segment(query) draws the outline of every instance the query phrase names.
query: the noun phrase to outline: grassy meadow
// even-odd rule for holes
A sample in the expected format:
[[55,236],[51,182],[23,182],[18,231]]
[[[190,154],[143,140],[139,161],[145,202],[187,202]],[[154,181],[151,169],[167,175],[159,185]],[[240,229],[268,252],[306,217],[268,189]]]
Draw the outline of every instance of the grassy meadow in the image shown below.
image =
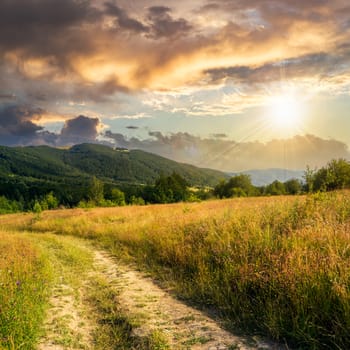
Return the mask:
[[[173,288],[175,293],[200,305],[216,307],[228,322],[228,326],[247,333],[260,334],[287,344],[292,348],[319,349],[348,349],[350,345],[350,192],[340,192],[300,197],[265,197],[164,205],[48,211],[40,215],[26,214],[0,216],[1,241],[0,270],[1,293],[0,308],[1,325],[9,325],[0,329],[0,335],[7,345],[16,339],[30,338],[27,328],[34,329],[40,317],[33,323],[26,314],[30,313],[25,301],[18,303],[24,292],[31,298],[31,293],[45,274],[45,257],[37,252],[34,239],[29,235],[22,237],[12,232],[30,231],[33,237],[39,234],[73,235],[92,240],[122,259],[133,261]],[[21,331],[10,331],[11,322],[3,322],[22,316]],[[35,297],[41,299],[35,304],[40,305],[44,293],[41,288]]]
[[39,336],[41,324],[43,320],[50,282],[52,277],[46,256],[27,238],[14,233],[10,234],[0,231],[0,344],[0,348],[13,349],[33,349]]

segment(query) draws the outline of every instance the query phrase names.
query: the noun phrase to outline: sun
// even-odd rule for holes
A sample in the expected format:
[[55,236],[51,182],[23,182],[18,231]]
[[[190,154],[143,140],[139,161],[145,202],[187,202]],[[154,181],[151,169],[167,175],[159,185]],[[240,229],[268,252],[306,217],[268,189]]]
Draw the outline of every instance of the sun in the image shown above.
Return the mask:
[[269,105],[269,113],[271,120],[272,126],[282,129],[293,129],[297,128],[300,121],[302,110],[302,104],[300,100],[294,95],[290,94],[291,95],[284,95],[274,96],[270,98]]

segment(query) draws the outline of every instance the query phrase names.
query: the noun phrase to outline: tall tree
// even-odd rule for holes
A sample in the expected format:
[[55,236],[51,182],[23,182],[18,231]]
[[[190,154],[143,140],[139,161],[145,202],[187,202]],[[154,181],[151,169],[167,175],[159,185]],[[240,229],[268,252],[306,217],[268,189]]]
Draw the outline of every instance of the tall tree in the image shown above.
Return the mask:
[[89,201],[93,202],[96,204],[98,204],[102,202],[104,198],[104,187],[103,182],[102,182],[94,176],[93,175],[91,182],[90,181],[90,186],[88,190],[87,196]]

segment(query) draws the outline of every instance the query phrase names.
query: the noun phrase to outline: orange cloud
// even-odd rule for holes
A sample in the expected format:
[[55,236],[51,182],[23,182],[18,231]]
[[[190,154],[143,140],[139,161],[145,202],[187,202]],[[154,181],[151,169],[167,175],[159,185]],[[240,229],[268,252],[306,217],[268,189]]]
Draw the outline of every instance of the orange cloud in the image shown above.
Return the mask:
[[[337,0],[330,3],[316,0],[302,2],[289,0],[197,1],[191,6],[183,0],[169,2],[167,6],[160,6],[150,1],[139,1],[134,7],[128,6],[127,2],[97,1],[78,2],[71,0],[62,0],[58,11],[51,11],[52,0],[39,0],[35,2],[12,1],[0,3],[0,56],[4,59],[0,67],[0,83],[6,89],[35,102],[44,100],[53,105],[58,101],[82,101],[107,102],[119,93],[130,94],[141,91],[161,92],[184,91],[189,88],[202,90],[206,84],[215,85],[225,84],[227,80],[237,78],[237,73],[232,77],[229,73],[243,67],[253,73],[241,76],[234,83],[250,89],[252,104],[259,100],[259,92],[256,88],[257,81],[267,84],[282,80],[283,76],[275,74],[271,66],[280,64],[285,66],[286,79],[303,82],[322,80],[323,84],[342,89],[347,82],[346,76],[349,72],[350,49],[346,46],[350,39],[348,15],[350,8],[346,1]],[[330,64],[324,59],[321,71],[318,60],[312,62],[304,57],[315,57],[328,54]],[[246,98],[236,110],[241,110],[249,105]],[[17,13],[27,13],[19,24]],[[341,72],[334,68],[338,61],[343,68]],[[226,99],[223,103],[230,104],[230,100]],[[299,63],[291,66],[290,61]],[[217,109],[212,105],[213,114]]]

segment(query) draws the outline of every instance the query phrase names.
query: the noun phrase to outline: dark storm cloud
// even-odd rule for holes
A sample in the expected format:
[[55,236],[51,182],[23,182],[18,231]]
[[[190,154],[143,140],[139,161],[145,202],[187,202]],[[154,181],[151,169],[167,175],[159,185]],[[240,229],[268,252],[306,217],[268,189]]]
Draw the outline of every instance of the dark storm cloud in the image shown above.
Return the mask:
[[[70,88],[66,94],[65,93],[67,89],[62,88],[58,93],[62,95],[62,98],[68,98],[79,101],[85,101],[104,102],[108,101],[109,97],[118,92],[126,93],[131,92],[129,88],[119,83],[118,77],[110,77],[110,78],[98,83],[92,84],[87,84],[82,82],[80,85],[77,84]],[[55,92],[53,90],[53,95]],[[57,96],[57,91],[55,95]]]
[[[83,86],[85,82],[74,65],[75,56],[82,55],[88,56],[96,52],[97,44],[95,37],[91,34],[93,29],[97,28],[102,18],[101,11],[92,6],[91,1],[87,0],[2,0],[0,4],[0,74],[5,84],[3,86],[12,88],[24,98],[22,102],[35,103],[35,100],[51,102],[59,97],[69,90],[70,95]],[[102,90],[100,94],[109,93]]]
[[41,119],[44,118],[47,113],[44,109],[23,105],[7,105],[0,108],[0,144],[9,146],[22,145],[34,145],[45,144],[53,146],[62,146],[86,142],[96,142],[99,131],[100,122],[98,118],[90,118],[82,115],[66,121],[60,133],[53,133],[46,130],[39,124]]
[[0,47],[4,50],[8,50],[19,49],[27,51],[28,54],[48,55],[53,54],[55,55],[67,53],[71,50],[82,50],[87,41],[83,40],[84,44],[77,38],[81,38],[84,31],[80,26],[85,23],[91,23],[97,21],[100,17],[100,13],[96,8],[92,7],[90,1],[78,0],[2,0],[0,3]]
[[167,16],[172,11],[170,7],[164,6],[153,6],[148,9],[149,15],[149,17],[160,17]]
[[89,142],[95,142],[98,135],[98,129],[100,122],[98,118],[90,118],[86,116],[81,115],[77,117],[66,121],[60,135],[60,143],[63,144]]
[[163,6],[153,6],[147,9],[146,23],[141,22],[141,21],[131,17],[126,10],[118,6],[116,2],[107,2],[104,4],[105,8],[105,14],[111,16],[115,17],[116,26],[114,27],[139,34],[145,33],[149,39],[150,38],[154,39],[176,37],[190,31],[193,27],[188,21],[182,18],[174,19],[171,14],[173,10],[169,7]]
[[[350,58],[349,50],[345,47],[349,39],[349,22],[350,4],[344,0],[325,1],[321,0],[300,1],[290,0],[233,0],[201,1],[192,4],[183,0],[163,2],[146,1],[80,0],[0,0],[0,87],[5,96],[9,90],[15,94],[19,103],[42,104],[51,112],[58,114],[61,107],[70,103],[90,101],[95,111],[96,103],[104,103],[103,110],[108,110],[108,103],[115,100],[115,95],[146,91],[186,90],[189,86],[201,89],[205,77],[213,84],[220,84],[224,78],[231,78],[247,85],[253,85],[257,82],[281,81],[280,69],[285,69],[290,79],[315,77],[330,78],[342,88],[347,74]],[[0,96],[0,101],[10,100]],[[232,67],[225,67],[232,61]],[[105,115],[112,115],[110,109]],[[199,10],[193,10],[195,5]]]
[[[49,79],[31,79],[21,75],[18,71],[10,76],[5,72],[5,68],[0,66],[0,86],[7,86],[9,91],[21,91],[20,96],[12,95],[7,93],[0,96],[0,102],[6,102],[6,98],[18,101],[18,103],[25,103],[37,105],[45,105],[48,110],[51,103],[66,103],[75,102],[79,103],[89,101],[97,102],[99,103],[108,101],[110,96],[117,92],[128,93],[130,90],[119,82],[118,78],[112,76],[105,80],[92,84],[85,81],[75,80],[76,77],[72,74],[70,79],[62,79],[54,83]],[[4,72],[1,76],[2,68]]]
[[[49,103],[56,99],[92,100],[98,102],[104,101],[117,92],[130,93],[130,87],[122,83],[116,74],[104,75],[102,79],[98,77],[97,81],[92,81],[83,74],[90,67],[83,60],[102,54],[107,60],[110,65],[114,64],[119,66],[114,55],[124,49],[126,57],[140,57],[140,67],[144,67],[143,57],[146,52],[139,52],[138,43],[130,48],[122,35],[124,30],[134,34],[147,33],[154,38],[165,35],[174,36],[179,35],[180,31],[189,29],[189,25],[182,19],[178,20],[171,17],[169,13],[170,9],[160,11],[158,16],[155,9],[139,14],[145,18],[147,25],[134,18],[125,10],[112,1],[107,2],[98,8],[93,1],[86,0],[5,0],[0,2],[0,80],[2,87],[12,87],[23,96],[25,102],[42,101]],[[110,17],[115,17],[116,31],[104,26],[105,21]],[[38,65],[33,67],[27,63],[39,59]],[[147,52],[152,52],[156,56],[156,51],[145,48]],[[152,71],[152,63],[148,68]]]
[[[108,40],[111,34],[101,28],[102,21],[105,15],[104,11],[93,6],[91,1],[83,0],[5,0],[0,2],[0,81],[1,85],[21,92],[23,99],[28,102],[43,101],[49,102],[57,100],[91,100],[99,102],[116,92],[129,92],[128,88],[119,83],[118,77],[111,74],[98,82],[90,83],[84,78],[75,64],[76,56],[83,56],[87,58],[99,52],[99,40]],[[27,64],[35,59],[39,60],[37,68]],[[10,53],[6,60],[1,58]]]
[[306,166],[317,167],[324,165],[331,159],[343,157],[350,160],[350,154],[347,145],[339,141],[333,140],[327,140],[311,135],[298,136],[288,139],[276,139],[265,143],[259,142],[237,142],[216,137],[212,138],[202,138],[186,133],[178,133],[165,135],[160,132],[150,132],[151,139],[141,140],[137,138],[128,139],[121,134],[109,131],[104,135],[113,140],[117,146],[132,149],[141,149],[150,152],[181,162],[190,162],[196,166],[218,169],[225,171],[238,171],[256,168],[276,168],[305,169]]
[[277,81],[283,78],[288,78],[288,76],[295,78],[310,75],[320,78],[332,77],[335,73],[339,73],[343,70],[350,70],[350,50],[339,49],[339,54],[323,52],[285,59],[281,61],[272,63],[268,63],[258,67],[242,66],[238,66],[214,69],[207,70],[203,73],[210,77],[211,82],[219,82],[223,80],[230,79],[242,83],[265,83]]
[[30,106],[19,106],[7,105],[0,109],[0,136],[1,144],[11,145],[18,144],[29,143],[33,140],[37,138],[38,132],[42,130],[43,128],[35,123],[36,120],[40,119],[40,117],[44,111],[39,108],[34,108]]
[[15,106],[9,105],[0,110],[0,125],[3,132],[16,135],[22,135],[24,136],[34,134],[39,130],[43,129],[42,128],[33,123],[32,120],[38,120],[44,111],[39,108],[35,108],[24,106]]
[[64,146],[77,144],[82,143],[98,143],[97,138],[99,135],[99,130],[101,123],[98,118],[93,118],[83,115],[79,116],[68,120],[67,119],[60,133],[56,134],[53,134],[46,132],[47,134],[51,134],[51,143],[49,137],[47,137],[47,144],[59,146]]
[[297,14],[306,10],[310,16],[314,15],[322,7],[336,5],[340,3],[345,4],[345,1],[315,0],[302,1],[288,0],[234,0],[236,1],[228,0],[217,0],[215,1],[209,1],[201,7],[199,11],[206,12],[216,10],[223,12],[230,10],[234,10],[257,9],[268,12],[273,14],[277,12],[289,14],[291,16],[297,16]]
[[135,19],[130,17],[125,10],[120,7],[114,2],[106,2],[105,5],[107,15],[111,15],[115,17],[119,28],[125,29],[136,33],[144,33],[149,31],[148,27],[146,26],[141,22]]
[[171,8],[164,6],[153,6],[148,9],[148,19],[151,24],[151,32],[150,36],[153,38],[160,38],[164,37],[168,38],[170,37],[174,37],[185,34],[193,29],[193,26],[186,20],[182,18],[174,19],[171,14],[172,11]]

